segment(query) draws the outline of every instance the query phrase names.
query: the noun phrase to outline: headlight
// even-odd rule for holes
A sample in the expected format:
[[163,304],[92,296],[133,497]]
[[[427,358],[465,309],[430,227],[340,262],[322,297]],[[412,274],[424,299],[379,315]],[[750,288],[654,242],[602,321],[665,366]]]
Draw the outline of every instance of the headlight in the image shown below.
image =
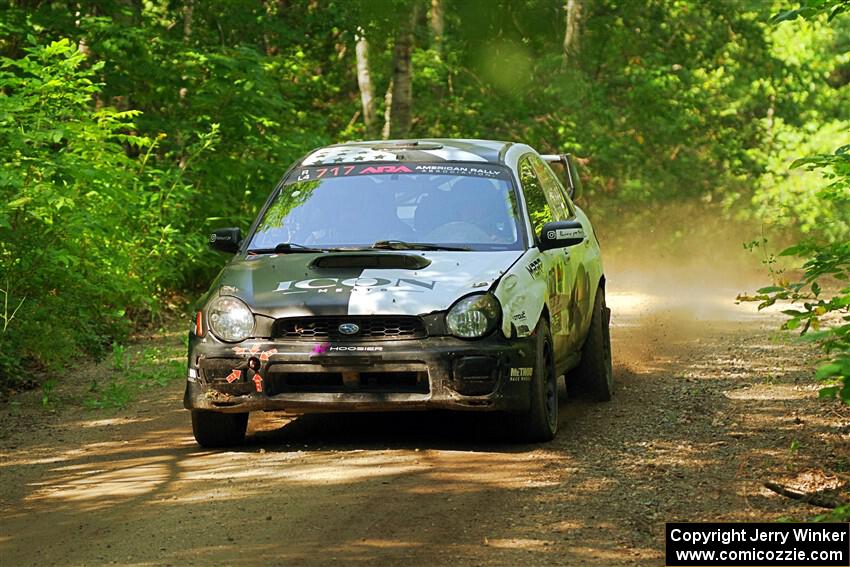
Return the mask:
[[208,305],[207,310],[208,323],[213,333],[223,341],[232,342],[242,341],[251,335],[254,325],[254,316],[250,309],[240,300],[234,297],[222,296],[215,299]]
[[453,335],[463,338],[472,338],[481,337],[491,332],[498,325],[500,310],[500,306],[497,299],[492,295],[488,293],[467,296],[455,303],[446,316],[446,322],[449,330]]

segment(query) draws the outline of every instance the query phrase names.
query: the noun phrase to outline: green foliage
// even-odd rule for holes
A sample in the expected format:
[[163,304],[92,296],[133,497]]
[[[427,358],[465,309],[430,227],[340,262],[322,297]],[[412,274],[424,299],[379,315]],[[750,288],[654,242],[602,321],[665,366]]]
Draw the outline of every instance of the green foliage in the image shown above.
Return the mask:
[[832,355],[831,360],[819,367],[815,375],[816,379],[827,384],[820,392],[822,397],[838,398],[850,405],[850,285],[846,285],[850,277],[850,242],[823,245],[813,242],[805,242],[784,250],[779,256],[798,256],[806,259],[803,265],[803,278],[793,283],[780,280],[777,284],[759,289],[756,299],[761,301],[759,309],[773,305],[778,301],[789,302],[797,308],[782,310],[788,318],[783,325],[784,330],[796,330],[822,345],[826,353]]
[[42,383],[42,396],[41,400],[42,406],[46,408],[52,404],[54,400],[53,393],[58,382],[56,378],[51,378]]
[[111,376],[105,387],[98,387],[94,390],[94,394],[91,398],[86,398],[83,402],[84,407],[91,409],[122,409],[134,398],[127,383]]
[[[419,8],[413,55],[413,136],[478,137],[524,141],[545,152],[572,152],[582,157],[587,191],[581,205],[592,209],[599,225],[639,226],[658,203],[724,203],[731,218],[760,221],[789,241],[801,234],[826,244],[846,241],[850,235],[840,184],[821,190],[808,170],[836,172],[840,162],[807,162],[789,174],[787,164],[798,155],[822,154],[839,145],[850,121],[846,100],[850,92],[850,26],[839,15],[848,0],[807,0],[795,8],[760,2],[731,3],[655,0],[643,2],[583,1],[577,44],[564,54],[565,1],[557,0],[441,1],[445,26],[440,38],[428,27],[430,0],[327,0],[193,2],[189,11],[185,2],[0,1],[0,385],[28,384],[41,374],[72,368],[75,354],[118,357],[132,326],[155,321],[179,293],[205,287],[221,264],[221,257],[206,250],[203,236],[218,225],[246,227],[290,163],[314,147],[346,139],[379,137],[382,124],[362,124],[355,58],[355,35],[367,37],[378,123],[384,115],[397,29]],[[530,202],[535,227],[550,217],[542,198]],[[794,23],[768,26],[769,17]],[[298,205],[291,199],[277,213]],[[111,398],[122,399],[117,385]]]
[[827,513],[819,515],[814,518],[814,521],[821,522],[850,522],[850,504],[845,504],[835,508]]
[[783,127],[783,147],[770,156],[765,156],[766,170],[759,180],[758,186],[752,198],[753,212],[762,219],[768,219],[773,228],[794,228],[796,232],[830,242],[840,241],[850,237],[850,219],[840,199],[831,198],[835,191],[824,187],[819,173],[809,168],[798,167],[789,171],[789,165],[798,165],[797,157],[802,154],[814,154],[832,150],[837,140],[846,139],[847,123],[836,121],[822,126],[815,131],[808,133]]
[[800,444],[799,446],[799,442],[797,439],[793,439],[789,447],[789,454],[792,456],[796,456],[799,452]]
[[[830,227],[817,232],[831,239],[824,242],[813,239],[805,240],[782,251],[779,256],[796,256],[804,259],[802,278],[794,283],[779,279],[774,285],[759,289],[760,309],[782,300],[793,304],[799,308],[782,311],[788,318],[782,327],[787,330],[799,329],[801,334],[819,342],[831,359],[816,370],[815,379],[828,384],[820,392],[821,397],[838,398],[850,406],[850,284],[850,175],[850,144],[845,144],[830,154],[817,154],[795,160],[790,167],[819,172],[829,183],[813,193],[816,202],[821,203],[819,220]],[[797,18],[814,19],[827,12],[829,21],[850,7],[849,0],[806,0],[799,8],[782,12],[772,19],[776,23]],[[789,207],[792,211],[799,212],[799,208]]]
[[828,21],[832,21],[836,16],[850,9],[850,0],[803,0],[799,8],[793,9],[785,10],[775,15],[771,21],[774,23],[779,23],[785,21],[794,20],[800,17],[808,19],[815,18],[824,14],[828,14]]
[[[799,308],[782,311],[790,318],[782,325],[785,330],[799,330],[801,334],[819,342],[832,359],[817,370],[816,379],[830,384],[821,390],[821,397],[837,397],[850,405],[850,284],[850,241],[825,244],[812,241],[807,241],[785,249],[779,256],[796,256],[804,258],[802,279],[792,283],[780,279],[778,284],[759,289],[757,299],[762,300],[759,309],[772,305],[781,300],[793,303]],[[832,162],[819,157],[798,160],[800,164],[822,164]],[[847,177],[845,173],[845,179],[836,181],[833,185],[846,183]],[[845,207],[850,208],[850,198],[846,198]]]
[[161,388],[184,376],[184,368],[180,356],[179,349],[160,349],[148,347],[141,352],[132,352],[127,348],[114,343],[111,370],[106,376],[105,384],[94,379],[89,390],[90,396],[83,400],[83,405],[90,409],[121,409],[131,402],[140,392],[152,388]]
[[[91,105],[101,90],[94,77],[102,65],[84,66],[85,56],[67,39],[46,45],[27,48],[20,59],[0,59],[0,140],[3,162],[0,172],[0,192],[4,204],[0,210],[0,281],[4,282],[3,330],[0,339],[1,382],[14,383],[18,375],[35,368],[59,369],[80,352],[101,355],[113,337],[122,337],[129,329],[128,314],[137,317],[157,312],[158,296],[178,282],[189,252],[200,246],[200,235],[184,236],[180,230],[186,222],[186,201],[192,189],[179,167],[162,168],[152,156],[161,138],[136,135],[138,112]],[[216,127],[191,144],[189,156],[196,156],[214,144]]]
[[112,369],[118,371],[127,370],[129,362],[126,349],[127,348],[113,341],[112,348]]
[[[119,327],[115,298],[122,292],[109,277],[128,266],[97,252],[110,222],[123,220],[123,215],[109,219],[120,210],[118,184],[128,180],[130,161],[114,138],[124,128],[131,128],[132,114],[90,108],[90,97],[99,90],[92,80],[94,70],[80,69],[83,57],[67,40],[28,49],[25,58],[1,60],[0,85],[6,96],[0,97],[0,147],[3,153],[3,166],[0,172],[0,191],[4,204],[0,217],[0,261],[5,299],[19,306],[14,318],[7,318],[0,344],[6,361],[14,351],[23,354],[17,361],[33,357],[39,363],[52,365],[79,349],[101,350],[99,337]],[[65,312],[67,319],[57,326],[53,316]],[[84,307],[95,303],[100,309],[94,313]],[[98,220],[89,213],[95,210],[103,211]]]

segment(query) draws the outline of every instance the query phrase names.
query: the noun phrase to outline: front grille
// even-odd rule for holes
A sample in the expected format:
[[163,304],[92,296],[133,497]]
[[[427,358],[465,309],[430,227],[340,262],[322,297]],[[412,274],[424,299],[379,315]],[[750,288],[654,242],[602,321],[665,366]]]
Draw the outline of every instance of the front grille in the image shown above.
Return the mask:
[[[349,341],[366,340],[391,340],[424,338],[428,335],[421,317],[411,316],[358,316],[342,317],[332,316],[330,317],[305,317],[277,319],[273,327],[273,338],[288,339]],[[360,328],[356,334],[348,335],[339,332],[339,326],[347,323],[354,323]]]
[[285,365],[272,365],[265,378],[265,392],[270,396],[287,393],[353,393],[357,392],[376,393],[429,393],[429,386],[427,371],[408,371],[386,372],[382,371],[358,372],[336,372],[287,370]]

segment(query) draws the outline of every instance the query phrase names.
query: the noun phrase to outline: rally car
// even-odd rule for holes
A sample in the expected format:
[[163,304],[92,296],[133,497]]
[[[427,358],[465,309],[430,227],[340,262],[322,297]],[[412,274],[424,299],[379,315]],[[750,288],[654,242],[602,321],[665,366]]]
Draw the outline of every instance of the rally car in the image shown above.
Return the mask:
[[[441,409],[505,412],[513,432],[526,441],[552,440],[558,429],[559,376],[565,376],[567,389],[601,401],[611,399],[613,384],[604,275],[598,240],[585,213],[573,203],[581,187],[575,161],[570,155],[542,156],[525,144],[495,141],[431,139],[347,143],[316,150],[294,164],[271,194],[244,239],[239,228],[218,229],[209,237],[210,246],[233,256],[198,303],[189,339],[188,376],[183,404],[191,411],[194,437],[203,447],[221,447],[244,441],[250,411],[322,412]],[[565,182],[549,166],[556,161]]]

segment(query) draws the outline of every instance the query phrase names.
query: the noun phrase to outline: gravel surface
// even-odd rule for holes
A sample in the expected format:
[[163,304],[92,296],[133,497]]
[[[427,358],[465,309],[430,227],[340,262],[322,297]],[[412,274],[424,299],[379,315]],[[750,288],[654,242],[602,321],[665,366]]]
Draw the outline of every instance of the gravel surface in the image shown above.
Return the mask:
[[[598,405],[569,400],[562,407],[559,437],[543,445],[505,444],[503,421],[488,415],[437,413],[286,416],[275,414],[251,415],[248,446],[236,451],[206,451],[194,445],[188,412],[181,409],[182,382],[146,392],[122,411],[88,411],[69,403],[42,410],[39,391],[20,394],[0,407],[0,565],[352,565],[661,565],[664,521],[756,521],[810,517],[820,510],[765,490],[763,481],[774,481],[799,490],[847,498],[850,479],[850,413],[846,407],[818,400],[810,369],[817,354],[812,347],[774,336],[778,317],[731,303],[737,290],[694,291],[677,300],[639,282],[629,290],[610,285],[617,391],[613,402]],[[102,367],[69,370],[56,395],[72,399]]]

